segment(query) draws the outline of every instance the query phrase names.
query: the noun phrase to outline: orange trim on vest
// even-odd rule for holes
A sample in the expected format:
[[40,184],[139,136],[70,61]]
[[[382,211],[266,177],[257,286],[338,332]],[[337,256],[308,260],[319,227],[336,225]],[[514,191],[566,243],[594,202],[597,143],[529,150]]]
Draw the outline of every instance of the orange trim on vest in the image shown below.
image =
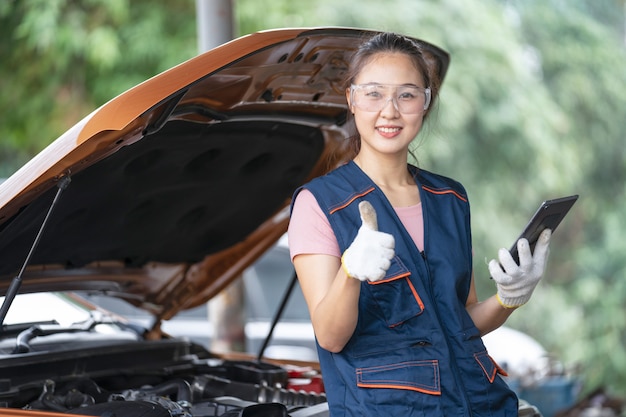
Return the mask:
[[336,213],[335,212],[344,208],[351,204],[354,200],[358,198],[368,194],[374,190],[374,187],[372,187],[359,194],[355,195],[346,202],[343,204],[331,210],[330,214]]
[[433,194],[443,195],[446,194],[452,194],[454,195],[461,200],[467,203],[468,199],[455,191],[451,189],[435,189],[422,185],[422,189]]
[[441,396],[441,390],[431,390],[403,385],[383,384],[373,384],[357,383],[357,386],[363,388],[379,388],[394,389],[409,390],[428,394],[432,395],[436,395]]
[[367,283],[370,285],[377,285],[393,281],[401,278],[405,278],[411,275],[409,271],[396,275],[388,278],[387,278],[376,281],[368,281]]
[[424,310],[424,305],[418,293],[413,284],[407,276],[406,279],[407,282],[413,294],[415,299],[420,307],[421,310]]

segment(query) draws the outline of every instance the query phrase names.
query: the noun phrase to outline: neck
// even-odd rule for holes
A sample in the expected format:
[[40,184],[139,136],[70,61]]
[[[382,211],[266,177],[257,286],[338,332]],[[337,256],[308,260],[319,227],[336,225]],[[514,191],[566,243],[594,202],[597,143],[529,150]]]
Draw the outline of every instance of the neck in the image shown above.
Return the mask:
[[354,163],[373,180],[379,187],[400,187],[408,185],[413,185],[414,181],[408,169],[406,160],[394,158],[393,160],[386,160],[384,161],[379,158],[372,160],[360,154],[354,158]]

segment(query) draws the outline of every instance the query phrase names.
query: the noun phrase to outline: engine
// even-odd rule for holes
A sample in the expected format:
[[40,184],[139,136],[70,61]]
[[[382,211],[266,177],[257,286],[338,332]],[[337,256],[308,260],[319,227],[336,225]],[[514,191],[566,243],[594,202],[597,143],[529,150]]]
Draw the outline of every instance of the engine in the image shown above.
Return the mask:
[[115,345],[108,348],[80,349],[54,353],[48,352],[40,357],[36,353],[13,358],[6,367],[0,363],[0,407],[56,412],[65,414],[110,417],[149,417],[266,416],[317,417],[328,416],[328,409],[321,379],[317,371],[306,367],[291,367],[255,361],[232,361],[215,358],[196,345],[178,341],[160,341],[148,343]]

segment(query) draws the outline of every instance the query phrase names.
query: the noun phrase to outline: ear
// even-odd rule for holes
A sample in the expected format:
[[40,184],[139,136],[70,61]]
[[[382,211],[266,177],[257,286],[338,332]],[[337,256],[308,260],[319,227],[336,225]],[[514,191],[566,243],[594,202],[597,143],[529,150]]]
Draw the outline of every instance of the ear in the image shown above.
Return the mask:
[[353,115],[354,113],[353,105],[351,102],[351,95],[350,93],[351,89],[347,87],[345,91],[346,99],[349,108],[352,113]]

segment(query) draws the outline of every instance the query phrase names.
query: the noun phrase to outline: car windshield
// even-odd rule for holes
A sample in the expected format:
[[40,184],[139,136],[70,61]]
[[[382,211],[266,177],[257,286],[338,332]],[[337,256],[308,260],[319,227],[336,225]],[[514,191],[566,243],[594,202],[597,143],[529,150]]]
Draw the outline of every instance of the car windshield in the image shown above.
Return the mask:
[[[85,321],[90,317],[90,312],[76,304],[69,295],[62,293],[30,293],[26,294],[18,294],[13,301],[4,321],[4,325],[11,325],[29,323],[47,322],[54,321],[63,326],[68,326],[74,323]],[[4,297],[0,297],[0,303],[4,302]]]

